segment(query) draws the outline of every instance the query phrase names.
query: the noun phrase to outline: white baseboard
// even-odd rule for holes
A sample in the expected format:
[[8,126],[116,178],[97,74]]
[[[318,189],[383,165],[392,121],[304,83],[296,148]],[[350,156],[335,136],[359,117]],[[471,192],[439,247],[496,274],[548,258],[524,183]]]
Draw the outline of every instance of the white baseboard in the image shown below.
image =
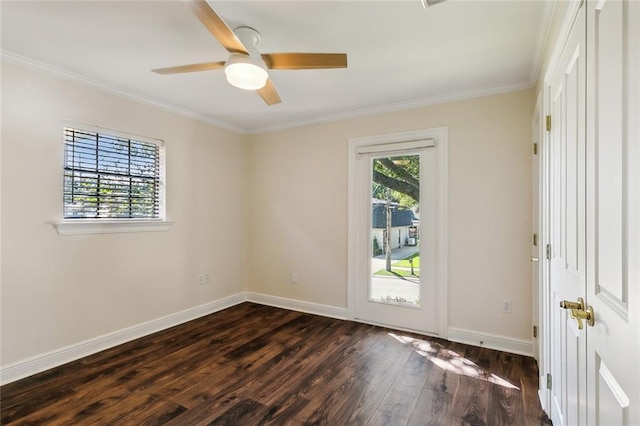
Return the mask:
[[533,356],[533,345],[532,341],[485,333],[481,333],[474,331],[449,327],[448,330],[448,340],[455,342],[462,343],[474,346],[479,346],[511,353],[529,356]]
[[343,308],[292,299],[252,292],[246,292],[246,301],[296,311],[308,313],[337,319],[346,320],[347,318],[347,309]]
[[[236,305],[246,301],[296,311],[344,320],[347,320],[347,309],[338,307],[252,292],[243,292],[130,327],[90,339],[33,357],[0,367],[0,384],[3,385],[119,345]],[[533,346],[531,341],[524,340],[454,328],[448,328],[448,337],[451,341],[529,356],[533,355]]]
[[245,293],[239,293],[224,298],[191,308],[143,323],[58,349],[47,353],[13,363],[0,368],[0,384],[6,384],[72,361],[130,341],[195,319],[236,305],[246,300]]

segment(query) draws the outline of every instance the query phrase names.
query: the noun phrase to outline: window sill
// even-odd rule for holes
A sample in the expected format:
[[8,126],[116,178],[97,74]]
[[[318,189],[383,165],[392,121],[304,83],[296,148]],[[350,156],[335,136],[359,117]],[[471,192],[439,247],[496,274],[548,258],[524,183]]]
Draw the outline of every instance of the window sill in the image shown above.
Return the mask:
[[58,234],[62,236],[71,235],[82,235],[92,234],[115,233],[148,232],[168,231],[171,227],[173,222],[161,220],[104,220],[78,219],[76,220],[66,220],[53,223],[53,225],[57,230]]

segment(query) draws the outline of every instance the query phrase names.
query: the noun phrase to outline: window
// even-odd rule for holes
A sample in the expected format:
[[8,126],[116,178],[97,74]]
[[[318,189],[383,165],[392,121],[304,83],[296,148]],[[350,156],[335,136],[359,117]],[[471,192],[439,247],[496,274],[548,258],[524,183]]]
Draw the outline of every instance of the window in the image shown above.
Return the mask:
[[163,219],[164,209],[162,204],[163,194],[162,167],[162,147],[160,141],[151,141],[110,131],[81,129],[73,127],[64,127],[64,204],[63,215],[65,219]]

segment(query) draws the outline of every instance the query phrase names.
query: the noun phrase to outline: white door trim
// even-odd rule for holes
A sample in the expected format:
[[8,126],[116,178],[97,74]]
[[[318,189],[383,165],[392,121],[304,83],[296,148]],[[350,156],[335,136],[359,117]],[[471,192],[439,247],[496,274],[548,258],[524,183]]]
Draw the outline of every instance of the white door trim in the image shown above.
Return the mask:
[[448,331],[448,261],[447,257],[448,249],[448,127],[443,127],[349,139],[348,144],[348,298],[347,315],[350,320],[356,320],[356,220],[356,163],[358,152],[365,146],[373,147],[393,143],[405,143],[431,139],[435,140],[437,156],[437,181],[438,203],[437,221],[438,225],[437,234],[437,270],[436,274],[439,287],[438,336],[447,339]]
[[550,374],[553,353],[550,330],[551,326],[550,311],[557,308],[552,302],[550,294],[550,266],[549,261],[546,257],[546,246],[550,243],[549,206],[550,189],[549,184],[549,152],[550,134],[545,128],[545,117],[551,114],[551,81],[558,67],[575,21],[580,10],[580,0],[572,0],[568,5],[547,66],[545,70],[541,92],[542,99],[540,124],[541,130],[541,136],[539,142],[539,153],[541,157],[540,182],[540,203],[538,207],[539,211],[540,229],[539,242],[540,252],[539,297],[538,301],[539,325],[538,343],[539,347],[539,388],[538,393],[542,408],[551,417],[551,392],[547,385],[547,374]]
[[533,282],[533,296],[536,309],[533,315],[533,324],[537,325],[539,333],[534,342],[533,355],[537,359],[539,368],[539,388],[538,393],[543,411],[548,412],[550,394],[546,384],[546,377],[550,360],[550,354],[549,349],[550,345],[548,329],[549,325],[549,315],[548,294],[549,288],[548,263],[545,258],[545,247],[548,241],[548,218],[545,213],[548,209],[547,195],[548,191],[546,180],[548,163],[547,159],[548,153],[548,135],[544,129],[545,117],[544,98],[544,89],[538,93],[536,104],[532,118],[533,143],[537,143],[537,153],[534,157],[538,167],[537,180],[537,220],[534,227],[538,234],[538,239],[533,256],[538,257],[538,263],[533,263],[532,267],[537,269],[537,280]]

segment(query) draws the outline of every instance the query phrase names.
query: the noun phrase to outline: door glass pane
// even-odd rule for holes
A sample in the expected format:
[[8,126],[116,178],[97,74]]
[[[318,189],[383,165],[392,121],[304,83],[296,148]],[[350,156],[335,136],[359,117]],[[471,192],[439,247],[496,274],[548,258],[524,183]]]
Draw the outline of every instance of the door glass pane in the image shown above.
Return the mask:
[[369,297],[371,301],[412,306],[420,306],[420,223],[419,219],[420,171],[420,155],[409,155],[378,158],[372,159],[371,206],[371,227],[370,234],[372,262]]

